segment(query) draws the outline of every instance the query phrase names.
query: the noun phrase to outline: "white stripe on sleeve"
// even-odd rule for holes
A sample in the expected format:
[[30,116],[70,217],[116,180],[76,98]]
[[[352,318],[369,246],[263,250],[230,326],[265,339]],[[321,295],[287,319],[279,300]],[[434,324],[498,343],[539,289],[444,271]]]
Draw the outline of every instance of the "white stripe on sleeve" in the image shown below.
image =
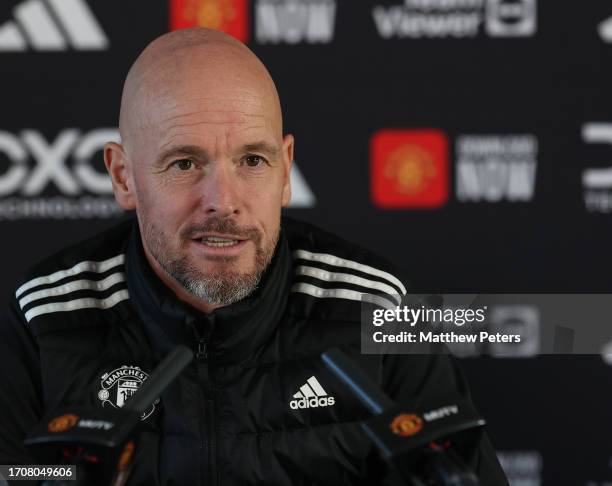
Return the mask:
[[21,309],[31,302],[41,299],[63,295],[81,290],[85,290],[104,291],[116,284],[125,281],[125,273],[119,272],[110,275],[104,279],[99,281],[87,280],[82,280],[72,281],[60,286],[41,290],[33,292],[20,299],[19,304]]
[[125,254],[118,255],[103,261],[83,261],[68,269],[58,271],[48,275],[35,278],[25,283],[17,289],[16,294],[17,298],[26,291],[37,286],[54,283],[64,278],[76,275],[83,272],[103,273],[112,268],[125,263]]
[[321,253],[313,253],[302,249],[298,249],[293,252],[294,257],[296,258],[323,263],[334,266],[353,269],[365,273],[383,278],[394,284],[401,290],[402,294],[406,294],[407,292],[405,287],[399,279],[388,273],[370,266],[359,263],[354,261],[341,258],[333,255]]
[[71,311],[88,308],[107,309],[124,300],[129,299],[129,295],[128,290],[124,289],[114,293],[109,297],[104,299],[86,298],[78,299],[66,302],[46,304],[34,307],[25,313],[25,319],[29,322],[34,318],[41,315],[57,312]]
[[352,274],[329,272],[320,268],[305,266],[302,265],[297,267],[295,274],[300,275],[308,276],[328,282],[344,282],[363,287],[367,289],[379,290],[390,295],[396,302],[399,305],[402,299],[399,297],[395,288],[381,282],[366,279]]
[[319,298],[337,298],[372,303],[384,308],[393,308],[391,301],[381,296],[358,292],[353,290],[334,288],[336,289],[331,289],[321,288],[308,283],[300,282],[294,284],[291,289],[292,292],[304,293]]

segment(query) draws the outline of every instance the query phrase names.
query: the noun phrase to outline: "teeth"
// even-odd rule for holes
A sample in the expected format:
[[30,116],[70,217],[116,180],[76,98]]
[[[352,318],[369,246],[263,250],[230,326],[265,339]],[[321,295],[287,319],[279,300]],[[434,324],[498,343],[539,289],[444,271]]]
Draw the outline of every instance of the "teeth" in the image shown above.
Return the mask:
[[228,239],[220,237],[213,236],[210,236],[202,238],[203,241],[220,242],[230,242],[235,241],[237,240]]
[[237,242],[239,241],[221,242],[214,242],[204,241],[203,239],[203,243],[208,246],[215,247],[225,247],[234,246],[239,243]]
[[217,237],[211,236],[207,237],[201,239],[202,243],[208,246],[215,247],[226,247],[233,246],[239,243],[239,240],[234,240]]

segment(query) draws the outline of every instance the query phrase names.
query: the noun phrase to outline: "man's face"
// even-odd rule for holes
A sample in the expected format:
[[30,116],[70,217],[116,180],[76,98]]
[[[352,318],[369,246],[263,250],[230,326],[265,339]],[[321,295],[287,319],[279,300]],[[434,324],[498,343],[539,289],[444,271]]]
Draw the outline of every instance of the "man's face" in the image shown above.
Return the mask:
[[232,83],[224,79],[200,79],[194,74],[195,79],[187,77],[183,83],[172,82],[171,86],[156,93],[155,102],[146,107],[144,116],[130,143],[130,167],[138,217],[145,250],[165,272],[192,294],[211,304],[227,305],[243,298],[253,291],[273,255],[279,233],[281,207],[290,201],[289,172],[293,147],[292,136],[282,138],[278,113],[260,92],[247,81]]

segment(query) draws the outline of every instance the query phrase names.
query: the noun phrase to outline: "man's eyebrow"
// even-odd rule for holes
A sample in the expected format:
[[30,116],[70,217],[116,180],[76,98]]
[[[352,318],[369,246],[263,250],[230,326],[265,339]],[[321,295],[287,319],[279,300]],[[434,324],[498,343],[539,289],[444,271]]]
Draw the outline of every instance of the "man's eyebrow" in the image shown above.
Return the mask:
[[[179,156],[188,157],[193,157],[201,159],[206,159],[208,156],[208,152],[197,145],[181,145],[171,147],[161,153],[157,159],[157,163],[160,164],[171,158]],[[261,152],[273,156],[277,155],[281,150],[277,146],[264,141],[262,141],[243,145],[240,149],[243,152]]]
[[178,146],[171,147],[161,153],[157,160],[158,163],[162,163],[170,158],[178,156],[193,156],[199,158],[206,158],[207,152],[201,148],[195,145],[182,145]]
[[280,148],[275,145],[269,143],[264,141],[256,142],[257,143],[246,144],[242,146],[242,152],[261,152],[266,153],[270,155],[276,155],[280,152]]

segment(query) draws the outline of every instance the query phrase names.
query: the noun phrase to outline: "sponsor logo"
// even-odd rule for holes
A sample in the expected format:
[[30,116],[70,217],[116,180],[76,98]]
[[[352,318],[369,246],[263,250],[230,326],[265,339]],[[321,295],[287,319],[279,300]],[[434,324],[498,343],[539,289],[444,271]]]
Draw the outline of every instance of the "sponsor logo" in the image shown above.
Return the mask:
[[[603,345],[601,349],[601,355],[602,359],[607,365],[612,366],[612,341],[609,341]],[[612,468],[612,464],[611,462],[611,466]]]
[[[418,208],[439,208],[447,203],[449,196],[449,159],[448,138],[441,130],[423,129],[382,129],[375,133],[370,142],[370,186],[371,198],[376,206],[383,209]],[[465,203],[529,202],[534,198],[536,179],[538,151],[538,140],[535,135],[528,134],[506,135],[459,135],[455,143],[456,163],[455,174],[456,198],[458,202]]]
[[[588,212],[595,213],[612,213],[612,161],[608,161],[608,167],[590,167],[584,170],[582,174],[582,182],[585,207]],[[582,138],[584,143],[589,144],[599,144],[612,145],[612,123],[586,123],[582,129]]]
[[25,51],[29,49],[36,51],[65,51],[71,49],[81,51],[104,50],[109,47],[109,40],[96,19],[85,0],[27,0],[18,4],[13,11],[13,19],[0,24],[0,52],[6,52]]
[[335,398],[328,395],[315,377],[316,376],[311,376],[304,385],[301,386],[299,391],[293,395],[294,399],[290,401],[290,408],[294,410],[331,406],[335,405]]
[[82,419],[77,423],[77,428],[82,428],[108,431],[114,427],[114,423],[102,420]]
[[51,420],[48,425],[48,431],[54,433],[63,432],[75,426],[78,420],[78,416],[71,414],[65,414],[55,418]]
[[424,413],[423,412],[422,417],[416,414],[410,413],[403,413],[396,416],[390,424],[391,432],[396,435],[404,437],[409,437],[418,434],[423,428],[425,422],[430,422],[442,419],[459,413],[458,406],[454,405],[441,407]]
[[540,312],[537,306],[523,305],[503,305],[498,306],[494,306],[490,312],[490,332],[508,335],[521,335],[521,343],[510,343],[496,342],[488,344],[491,355],[503,357],[510,357],[525,358],[535,356],[540,352]]
[[336,0],[257,0],[255,7],[255,21],[256,41],[262,44],[272,44],[285,43],[289,44],[306,43],[313,44],[328,43],[332,41],[334,37],[336,6]]
[[602,346],[601,353],[602,360],[608,365],[612,366],[612,341],[609,341]]
[[[121,141],[117,128],[102,128],[83,133],[77,129],[64,129],[50,142],[38,130],[28,129],[16,134],[0,130],[0,220],[41,219],[82,219],[119,217],[124,212],[114,200],[111,180],[102,164],[102,148],[107,141]],[[291,208],[308,208],[316,205],[316,197],[297,166],[293,164],[291,175],[292,193]]]
[[81,419],[76,415],[72,414],[66,414],[55,418],[48,424],[48,431],[54,433],[64,432],[75,426],[79,428],[101,430],[107,431],[114,427],[114,423],[103,420]]
[[84,133],[77,129],[64,129],[50,142],[38,130],[28,129],[15,134],[0,130],[0,199],[0,220],[35,219],[39,218],[62,219],[81,219],[114,217],[123,213],[113,198],[110,178],[103,167],[97,170],[96,165],[101,166],[101,154],[105,141],[120,141],[117,129],[103,128]]
[[291,200],[288,206],[290,208],[310,208],[316,206],[316,198],[313,192],[295,162],[292,165],[290,174],[291,194]]
[[[102,406],[110,406],[114,408],[122,408],[126,403],[144,382],[149,375],[136,366],[130,366],[124,365],[120,367],[102,375],[100,384],[101,388],[98,392],[97,398],[102,402]],[[159,399],[158,399],[140,416],[142,421],[152,414]]]
[[223,31],[243,42],[247,42],[249,37],[249,6],[247,0],[170,0],[170,29],[175,30],[193,27],[207,27]]
[[532,135],[460,135],[456,141],[456,197],[459,202],[498,202],[502,201],[517,202],[527,202],[533,198],[535,188],[538,147],[538,139]]
[[391,432],[396,435],[403,437],[409,437],[415,435],[421,431],[423,427],[423,420],[418,415],[412,414],[400,414],[394,418],[390,425]]
[[612,16],[603,21],[599,24],[597,29],[601,39],[605,42],[612,43]]
[[536,20],[536,0],[488,0],[486,7],[486,11],[485,24],[487,33],[493,37],[526,37],[533,36],[536,32],[537,27]]
[[375,133],[370,142],[370,149],[371,199],[377,207],[386,209],[399,208],[434,208],[442,206],[447,202],[449,190],[448,157],[448,139],[442,131],[431,129],[416,130],[404,129],[383,129]]
[[[329,43],[334,40],[336,12],[336,0],[256,0],[254,7],[255,20],[254,25],[256,42],[263,44],[296,44],[300,43],[315,44]],[[244,42],[249,42],[250,33],[249,2],[245,0],[170,0],[170,29],[174,30],[199,26],[208,27],[223,31]]]
[[537,29],[536,0],[404,0],[404,5],[375,6],[372,11],[373,20],[379,34],[383,39],[398,38],[424,39],[431,38],[474,38],[482,32],[492,37],[526,37],[535,35]]
[[425,421],[429,422],[437,420],[454,415],[458,414],[458,408],[455,404],[450,406],[447,406],[424,413],[423,417]]
[[510,451],[497,451],[497,456],[510,484],[538,486],[542,484],[542,477],[543,459],[540,452],[532,450],[514,450]]

